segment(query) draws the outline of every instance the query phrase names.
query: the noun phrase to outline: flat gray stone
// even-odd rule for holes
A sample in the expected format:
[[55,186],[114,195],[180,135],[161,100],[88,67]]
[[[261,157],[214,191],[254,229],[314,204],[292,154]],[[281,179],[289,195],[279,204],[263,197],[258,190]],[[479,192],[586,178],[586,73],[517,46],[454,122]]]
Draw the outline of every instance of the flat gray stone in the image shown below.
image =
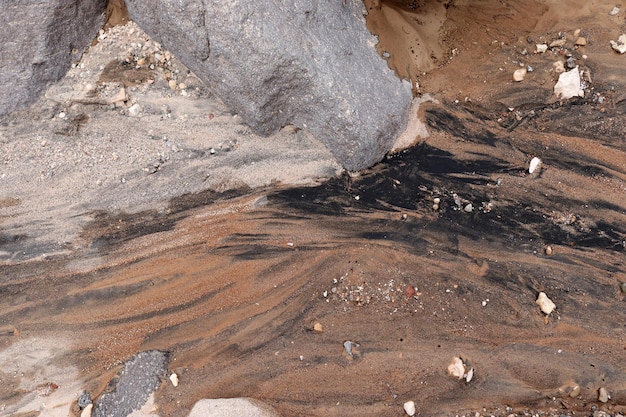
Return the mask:
[[134,411],[138,410],[147,402],[149,397],[158,387],[160,383],[160,378],[165,371],[167,358],[165,352],[155,351],[145,351],[137,354],[126,363],[118,378],[109,383],[109,392],[104,393],[96,402],[93,417],[126,417]]
[[258,134],[268,135],[289,124],[308,130],[324,143],[345,168],[355,170],[370,166],[380,160],[391,149],[398,134],[406,127],[412,96],[409,83],[400,81],[375,50],[376,39],[366,28],[364,18],[365,9],[361,0],[333,1],[298,0],[220,1],[198,0],[157,0],[150,2],[139,0],[127,0],[129,14],[146,32],[174,54],[211,88],[214,92]]
[[52,0],[48,1],[30,0],[4,1],[0,10],[0,77],[0,115],[23,108],[34,102],[43,92],[48,85],[60,79],[69,70],[72,60],[78,60],[87,46],[91,43],[103,24],[106,0]]
[[278,413],[270,406],[258,400],[247,398],[229,398],[225,399],[206,399],[198,401],[194,406],[188,417],[280,417]]

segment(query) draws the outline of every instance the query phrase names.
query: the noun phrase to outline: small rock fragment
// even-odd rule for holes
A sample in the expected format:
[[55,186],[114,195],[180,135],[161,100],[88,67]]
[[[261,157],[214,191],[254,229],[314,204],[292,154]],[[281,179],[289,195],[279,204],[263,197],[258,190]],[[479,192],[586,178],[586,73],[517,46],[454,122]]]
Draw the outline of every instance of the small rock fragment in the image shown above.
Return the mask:
[[517,82],[519,82],[523,81],[527,73],[527,69],[525,68],[522,68],[515,70],[513,74],[513,80]]
[[178,377],[176,373],[172,373],[169,378],[173,386],[176,387],[178,386],[179,381]]
[[575,45],[581,46],[585,46],[587,43],[587,41],[585,37],[578,37],[576,41],[575,40]]
[[537,304],[539,305],[542,312],[547,315],[550,315],[552,311],[556,308],[556,306],[553,301],[549,299],[547,295],[543,292],[540,292],[536,301]]
[[415,296],[416,292],[415,288],[411,285],[410,284],[406,286],[405,291],[405,296],[408,298]]
[[610,44],[613,49],[621,54],[622,54],[626,53],[626,34],[623,34],[618,38],[617,42],[610,40]]
[[547,51],[548,47],[548,45],[546,44],[536,44],[536,53],[544,53]]
[[471,213],[474,209],[472,204],[470,203],[469,203],[464,207],[464,211],[468,213]]
[[406,401],[403,406],[405,413],[409,416],[414,416],[416,411],[416,409],[414,401]]
[[129,115],[135,117],[139,115],[141,111],[141,106],[137,103],[135,103],[128,109]]
[[171,88],[169,89],[175,90],[177,86],[177,84],[175,80],[172,79],[168,81],[168,86]]
[[88,406],[93,403],[91,396],[88,392],[84,391],[83,392],[79,397],[77,403],[78,407],[82,409],[86,408]]
[[536,157],[533,157],[530,162],[528,170],[531,174],[533,173],[538,169],[542,162],[540,158]]
[[580,79],[580,75],[577,65],[575,68],[569,71],[560,74],[559,78],[557,82],[554,87],[554,92],[556,96],[560,99],[568,99],[572,97],[580,96],[580,97],[584,96],[584,92],[580,87],[581,80]]
[[553,66],[555,73],[559,74],[564,72],[566,70],[562,61],[557,61],[553,63]]
[[550,246],[546,246],[545,251],[546,255],[551,256],[553,253],[553,248]]
[[572,398],[576,398],[579,394],[580,396],[581,389],[579,385],[577,383],[572,389],[569,394],[569,396]]
[[618,14],[620,11],[620,7],[616,6],[612,8],[612,9],[609,13],[610,16],[614,16]]
[[626,282],[622,282],[621,284],[620,282],[620,289],[623,294],[626,294]]
[[560,47],[564,46],[567,41],[567,40],[563,38],[564,39],[559,39],[554,41],[550,43],[549,47],[552,48]]
[[93,405],[94,404],[90,403],[81,411],[80,417],[91,417],[92,415],[92,411]]
[[470,368],[470,369],[465,375],[465,379],[468,384],[472,379],[474,374],[474,368]]
[[568,69],[572,69],[575,68],[576,64],[575,59],[572,57],[568,57],[566,61],[566,65]]
[[603,403],[607,403],[610,398],[610,397],[606,388],[602,387],[598,390],[598,400]]
[[321,324],[322,323],[316,322],[313,327],[313,330],[318,333],[322,333],[323,331],[323,325]]
[[461,358],[457,357],[454,357],[452,361],[449,365],[447,369],[447,370],[450,375],[459,379],[463,378],[465,374],[465,366]]
[[351,357],[353,357],[353,352],[352,348],[354,343],[348,340],[349,341],[345,341],[343,345],[346,353]]

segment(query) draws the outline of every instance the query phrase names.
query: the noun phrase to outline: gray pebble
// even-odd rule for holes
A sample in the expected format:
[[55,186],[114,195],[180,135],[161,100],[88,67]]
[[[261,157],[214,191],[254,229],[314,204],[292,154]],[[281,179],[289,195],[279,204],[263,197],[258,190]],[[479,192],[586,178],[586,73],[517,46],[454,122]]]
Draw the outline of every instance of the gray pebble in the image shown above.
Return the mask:
[[80,409],[84,409],[86,407],[90,404],[92,404],[92,400],[91,396],[88,392],[84,391],[83,392],[78,399],[77,403]]

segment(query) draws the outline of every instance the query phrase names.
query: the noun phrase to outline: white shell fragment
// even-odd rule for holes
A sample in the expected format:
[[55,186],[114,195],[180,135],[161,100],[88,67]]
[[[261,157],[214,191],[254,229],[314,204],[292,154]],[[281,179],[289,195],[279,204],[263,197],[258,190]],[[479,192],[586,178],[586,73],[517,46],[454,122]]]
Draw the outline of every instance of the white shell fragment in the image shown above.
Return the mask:
[[404,410],[408,416],[414,416],[416,412],[416,409],[414,401],[407,401],[409,402],[405,402],[403,406]]
[[533,157],[530,162],[528,170],[531,174],[533,173],[538,169],[542,162],[540,158],[536,157]]
[[552,311],[556,308],[556,306],[553,301],[549,299],[547,295],[543,292],[540,292],[536,301],[537,304],[539,305],[542,312],[547,315],[550,315]]
[[178,377],[176,373],[172,373],[169,378],[171,382],[174,387],[177,387],[179,382]]
[[470,368],[470,369],[465,375],[465,379],[468,384],[472,379],[474,374],[474,368]]

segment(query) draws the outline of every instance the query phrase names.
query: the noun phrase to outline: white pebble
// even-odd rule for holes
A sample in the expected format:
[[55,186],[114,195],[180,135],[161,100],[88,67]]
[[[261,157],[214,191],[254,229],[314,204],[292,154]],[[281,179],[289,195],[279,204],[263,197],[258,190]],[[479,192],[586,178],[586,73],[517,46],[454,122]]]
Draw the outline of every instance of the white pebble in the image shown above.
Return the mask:
[[603,403],[607,403],[610,398],[610,397],[606,388],[602,387],[601,387],[598,392],[598,400]]
[[449,365],[447,369],[447,370],[450,375],[459,379],[463,378],[465,374],[465,366],[462,360],[458,357],[454,357],[452,361]]
[[515,70],[513,74],[513,80],[517,82],[519,82],[523,81],[527,73],[527,69],[525,68],[522,68]]
[[91,403],[90,403],[83,409],[80,415],[80,417],[91,417],[92,413],[93,404]]
[[59,118],[61,119],[65,119],[66,117],[66,113],[64,112],[60,112],[58,115]]
[[528,171],[532,174],[533,173],[534,173],[541,164],[542,163],[541,159],[537,157],[533,157],[530,162]]
[[141,111],[141,107],[138,103],[134,103],[128,110],[129,114],[134,117],[139,115]]
[[549,299],[547,295],[543,292],[540,292],[536,301],[537,304],[539,305],[542,312],[547,315],[550,315],[552,311],[556,308],[556,306],[553,301]]
[[547,51],[548,47],[548,45],[546,44],[536,44],[536,53],[544,53]]
[[416,412],[416,409],[414,401],[407,401],[409,402],[405,402],[403,408],[405,409],[404,410],[408,416],[414,416]]
[[611,46],[615,51],[621,53],[619,54],[623,54],[626,53],[626,34],[621,34],[617,41],[618,42],[616,42],[612,40],[609,41]]
[[177,387],[179,382],[178,377],[176,373],[172,373],[169,378],[171,382],[174,387]]

